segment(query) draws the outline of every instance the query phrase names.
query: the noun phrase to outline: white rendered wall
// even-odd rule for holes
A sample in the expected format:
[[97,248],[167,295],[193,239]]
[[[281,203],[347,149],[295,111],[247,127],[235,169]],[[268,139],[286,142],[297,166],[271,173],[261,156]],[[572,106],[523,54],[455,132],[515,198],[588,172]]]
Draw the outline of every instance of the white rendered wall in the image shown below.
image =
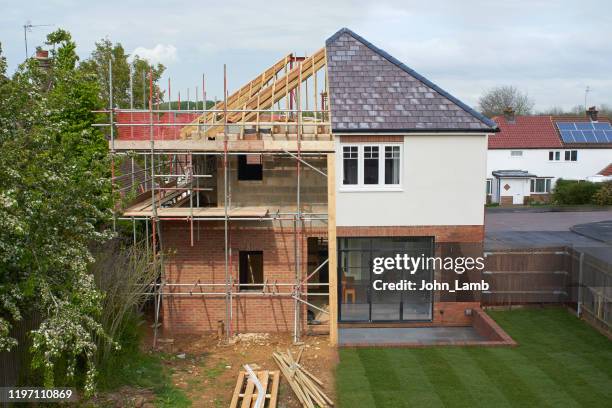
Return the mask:
[[336,225],[341,226],[408,226],[431,225],[483,225],[485,192],[484,183],[486,176],[487,139],[485,134],[458,135],[416,134],[404,137],[402,153],[402,170],[401,191],[343,191],[342,180],[342,146],[348,144],[369,144],[367,143],[341,143],[336,136]]
[[[595,175],[609,164],[612,163],[612,149],[571,149],[578,151],[577,162],[567,161],[564,160],[564,151],[570,149],[492,149],[488,150],[487,169],[487,178],[492,178],[492,171],[501,170],[524,170],[541,177],[554,177],[552,184],[553,186],[557,178],[572,179],[586,179],[586,177]],[[560,151],[561,161],[548,161],[549,151]],[[513,150],[521,150],[523,153],[522,157],[512,157],[510,152]]]

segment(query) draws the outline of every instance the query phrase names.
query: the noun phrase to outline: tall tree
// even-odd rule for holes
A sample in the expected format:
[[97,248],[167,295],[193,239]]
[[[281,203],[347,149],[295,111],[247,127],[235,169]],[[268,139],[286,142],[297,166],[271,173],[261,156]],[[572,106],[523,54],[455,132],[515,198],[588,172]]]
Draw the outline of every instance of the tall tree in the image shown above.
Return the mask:
[[33,333],[33,366],[43,372],[45,386],[73,381],[78,362],[84,362],[87,374],[85,388],[88,393],[93,391],[95,375],[94,358],[97,338],[106,336],[96,317],[100,314],[101,297],[87,268],[92,259],[89,249],[90,243],[106,239],[111,233],[100,227],[110,216],[110,188],[101,163],[107,148],[102,134],[91,126],[94,118],[90,110],[101,108],[98,80],[77,66],[76,45],[67,31],[58,30],[47,36],[47,44],[53,46],[49,68],[40,66],[36,60],[30,59],[23,63],[11,78],[7,78],[4,59],[0,59],[0,201],[0,327],[0,348],[5,350],[15,345],[15,339],[10,336],[11,324],[34,314],[42,316],[42,324]]
[[95,74],[98,79],[100,87],[100,97],[108,107],[109,101],[109,61],[112,60],[113,102],[115,107],[126,108],[130,107],[130,74],[132,78],[133,90],[132,94],[134,107],[144,109],[148,108],[149,90],[149,73],[152,73],[154,99],[157,95],[164,96],[159,86],[158,82],[166,68],[161,64],[154,65],[136,55],[132,56],[128,55],[120,43],[113,44],[110,40],[104,39],[96,43],[96,47],[90,58],[82,63],[81,67],[85,70]]
[[480,111],[486,116],[490,117],[503,114],[504,110],[509,107],[513,109],[517,115],[526,115],[531,114],[535,103],[527,94],[522,92],[513,86],[500,86],[488,90],[485,94],[481,96],[478,103]]

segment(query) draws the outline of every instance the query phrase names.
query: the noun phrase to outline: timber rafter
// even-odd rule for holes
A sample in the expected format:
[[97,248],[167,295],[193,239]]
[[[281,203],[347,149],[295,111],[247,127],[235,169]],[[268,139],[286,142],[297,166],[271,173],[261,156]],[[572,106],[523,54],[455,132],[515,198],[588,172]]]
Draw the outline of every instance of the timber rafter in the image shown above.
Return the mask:
[[[242,122],[259,122],[261,111],[273,108],[274,104],[285,98],[289,98],[292,92],[305,81],[326,66],[326,57],[325,48],[322,48],[310,56],[299,60],[290,54],[286,56],[253,80],[228,97],[227,102],[227,124]],[[204,135],[209,136],[221,133],[224,129],[224,114],[218,111],[224,109],[224,102],[218,102],[213,109],[218,112],[206,112],[194,121],[194,126],[188,126],[182,129],[181,138],[186,139],[199,128],[195,125],[205,124]],[[297,61],[297,65],[280,77],[279,75],[288,65],[292,61]],[[285,115],[289,115],[286,109],[280,109]],[[232,112],[232,110],[239,110],[242,112]]]

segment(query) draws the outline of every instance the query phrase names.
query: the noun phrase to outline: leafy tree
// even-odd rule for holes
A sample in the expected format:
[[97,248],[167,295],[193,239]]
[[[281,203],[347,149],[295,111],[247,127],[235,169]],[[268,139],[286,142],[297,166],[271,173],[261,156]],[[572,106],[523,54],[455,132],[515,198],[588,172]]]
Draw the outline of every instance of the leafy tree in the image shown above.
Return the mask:
[[100,97],[108,108],[109,99],[109,62],[112,58],[113,90],[113,102],[116,107],[126,108],[130,107],[130,71],[132,76],[133,88],[133,99],[135,108],[148,108],[149,88],[149,72],[152,73],[154,86],[153,93],[154,99],[158,93],[161,97],[163,93],[157,83],[166,69],[162,64],[153,65],[135,54],[130,62],[130,57],[120,43],[113,44],[109,39],[103,39],[96,43],[96,47],[89,59],[81,64],[83,69],[96,75],[99,81]]
[[526,115],[531,114],[534,106],[534,102],[527,94],[520,91],[515,86],[501,86],[490,89],[479,98],[479,108],[482,113],[489,117],[495,116],[503,114],[504,110],[509,107],[513,108],[513,109],[517,115]]
[[6,61],[0,57],[0,147],[3,153],[0,157],[0,347],[5,351],[16,344],[10,333],[11,324],[35,313],[42,317],[42,324],[33,333],[33,367],[43,371],[45,386],[75,381],[74,374],[80,363],[86,368],[85,390],[89,393],[93,391],[95,376],[94,356],[97,339],[107,337],[97,319],[101,309],[101,296],[87,267],[93,259],[88,248],[91,242],[106,240],[111,234],[102,227],[110,215],[110,187],[104,172],[103,160],[107,147],[102,134],[91,126],[94,119],[91,109],[101,108],[98,79],[78,66],[76,47],[68,32],[59,29],[47,36],[47,44],[54,46],[49,69],[41,67],[32,58],[22,64],[11,78],[6,77]]

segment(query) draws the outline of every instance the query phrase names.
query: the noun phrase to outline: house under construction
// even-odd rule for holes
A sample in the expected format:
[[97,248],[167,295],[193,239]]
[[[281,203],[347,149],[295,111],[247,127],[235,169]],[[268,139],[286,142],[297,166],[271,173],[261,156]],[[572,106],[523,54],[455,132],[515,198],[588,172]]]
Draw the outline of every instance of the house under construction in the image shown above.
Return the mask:
[[[144,225],[157,262],[163,263],[155,290],[156,314],[164,331],[183,333],[224,330],[227,337],[238,332],[292,332],[295,342],[307,332],[329,332],[331,341],[337,344],[339,330],[345,327],[385,324],[427,326],[463,324],[470,309],[479,308],[479,298],[447,298],[433,291],[414,293],[372,291],[372,260],[376,255],[394,253],[437,254],[444,243],[475,245],[480,250],[483,241],[487,135],[495,130],[495,124],[374,45],[345,28],[328,39],[325,46],[306,58],[288,54],[235,92],[224,92],[224,98],[208,110],[155,110],[152,94],[148,110],[118,109],[109,105],[114,184],[135,194],[117,216]],[[440,272],[427,269],[420,278],[432,280]],[[402,279],[402,270],[381,277],[392,280]]]

